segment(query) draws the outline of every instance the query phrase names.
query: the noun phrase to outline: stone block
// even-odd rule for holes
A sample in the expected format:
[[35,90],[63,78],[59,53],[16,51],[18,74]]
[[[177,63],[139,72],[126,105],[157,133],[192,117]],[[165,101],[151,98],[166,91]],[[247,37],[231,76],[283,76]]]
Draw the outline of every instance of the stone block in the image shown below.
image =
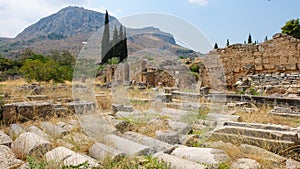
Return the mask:
[[126,155],[120,151],[113,148],[104,144],[100,143],[96,143],[90,147],[89,152],[89,156],[90,156],[101,162],[103,162],[108,158],[112,160],[113,161],[118,161]]
[[241,158],[235,161],[231,164],[231,169],[260,169],[261,167],[261,165],[256,161],[252,159],[245,158]]
[[50,135],[50,136],[54,138],[58,138],[63,136],[69,133],[67,130],[65,130],[62,128],[49,122],[42,122],[41,125],[41,129],[42,127],[43,131]]
[[3,169],[12,169],[17,168],[23,164],[24,162],[16,158],[13,152],[9,147],[2,145],[0,145],[0,168]]
[[174,150],[171,154],[172,155],[178,157],[183,158],[187,160],[202,164],[206,164],[211,165],[218,164],[226,161],[229,160],[229,156],[222,150],[211,148],[206,148],[192,147],[180,146]]
[[25,132],[25,129],[21,126],[17,124],[12,124],[11,126],[10,124],[9,134],[10,138],[14,139],[18,137],[21,133]]
[[153,156],[156,158],[158,158],[158,160],[163,162],[167,163],[170,168],[173,169],[206,169],[207,167],[203,165],[190,161],[185,159],[174,156],[164,153],[158,153]]
[[147,146],[152,148],[154,151],[155,152],[169,152],[175,148],[174,146],[165,142],[163,142],[154,138],[143,135],[135,132],[131,132],[129,131],[124,133],[124,137],[136,142]]
[[104,142],[105,144],[110,146],[125,153],[127,155],[149,155],[153,153],[153,150],[149,147],[132,141],[125,138],[120,137],[115,135],[108,135],[104,137]]
[[0,129],[0,145],[3,145],[10,146],[12,142],[12,139],[6,134],[2,131]]
[[26,132],[24,133],[23,133],[13,142],[11,147],[17,158],[24,159],[28,156],[31,156],[42,157],[43,154],[50,150],[52,146],[50,142],[49,142],[42,137],[34,133],[30,132]]
[[240,117],[241,116],[235,115],[222,114],[214,113],[208,113],[207,118],[207,120],[214,121],[223,122],[232,121],[236,122],[239,121]]
[[168,120],[168,125],[171,127],[169,128],[175,131],[179,134],[183,134],[184,135],[189,134],[192,130],[192,129],[191,125],[187,124],[188,123],[179,122],[171,120]]
[[76,166],[88,161],[88,163],[91,168],[96,167],[100,167],[100,166],[95,159],[92,158],[75,152],[71,150],[64,147],[57,147],[50,151],[45,154],[45,158],[47,162],[56,164],[57,165],[60,167],[65,166],[69,166],[71,165]]
[[161,141],[171,144],[174,144],[172,145],[180,143],[179,136],[177,132],[170,130],[163,131],[159,130],[154,134],[156,134],[156,138]]

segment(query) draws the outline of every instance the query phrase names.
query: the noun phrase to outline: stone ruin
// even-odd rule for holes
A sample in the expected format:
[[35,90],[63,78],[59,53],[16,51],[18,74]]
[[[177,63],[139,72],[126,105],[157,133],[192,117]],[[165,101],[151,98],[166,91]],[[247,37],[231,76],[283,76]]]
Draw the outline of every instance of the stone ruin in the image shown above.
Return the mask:
[[99,79],[103,80],[104,83],[109,83],[116,82],[120,84],[137,84],[144,85],[150,87],[159,87],[157,86],[165,87],[169,87],[190,88],[191,85],[196,83],[196,78],[188,72],[190,72],[187,66],[183,65],[178,61],[169,60],[158,62],[153,62],[146,59],[132,63],[119,64],[118,66],[114,65],[107,66],[99,75],[100,75]]
[[[273,39],[271,39],[259,44],[233,44],[225,48],[221,48],[211,51],[206,58],[202,59],[207,63],[205,65],[209,72],[213,72],[219,69],[223,69],[225,77],[224,85],[229,88],[233,88],[237,81],[241,79],[246,80],[249,74],[253,80],[253,84],[257,85],[263,83],[267,84],[270,83],[271,85],[275,84],[299,84],[298,78],[300,70],[300,52],[300,40],[284,34],[278,33],[273,36]],[[212,57],[214,57],[218,64],[208,62],[207,59]],[[210,81],[208,76],[212,76],[211,74],[207,74],[202,77],[204,81]],[[261,82],[259,82],[259,78],[261,78]]]

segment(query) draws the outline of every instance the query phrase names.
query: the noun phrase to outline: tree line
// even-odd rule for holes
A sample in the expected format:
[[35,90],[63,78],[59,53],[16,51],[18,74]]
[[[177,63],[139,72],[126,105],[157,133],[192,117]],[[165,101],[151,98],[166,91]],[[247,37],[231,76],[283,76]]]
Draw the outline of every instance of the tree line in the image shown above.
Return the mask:
[[[281,33],[289,35],[295,38],[300,39],[300,25],[299,18],[295,19],[292,19],[286,22],[284,26],[281,27]],[[249,33],[248,39],[247,42],[249,44],[253,43],[251,34]],[[217,43],[214,44],[214,49],[218,49],[219,48]],[[229,39],[227,39],[226,44],[226,46],[229,46]],[[264,40],[265,41],[269,40],[268,39],[267,35]],[[258,44],[258,41],[254,41],[255,44]],[[246,44],[246,41],[244,41],[244,44]]]
[[66,51],[61,52],[53,51],[50,55],[46,56],[39,54],[34,53],[31,49],[25,49],[22,53],[19,59],[15,60],[6,58],[0,56],[0,70],[4,75],[11,76],[18,75],[22,75],[28,83],[34,80],[38,82],[44,82],[42,81],[49,82],[51,81],[56,82],[63,82],[67,80],[71,81],[73,76],[73,71],[75,64],[75,59],[70,52]]

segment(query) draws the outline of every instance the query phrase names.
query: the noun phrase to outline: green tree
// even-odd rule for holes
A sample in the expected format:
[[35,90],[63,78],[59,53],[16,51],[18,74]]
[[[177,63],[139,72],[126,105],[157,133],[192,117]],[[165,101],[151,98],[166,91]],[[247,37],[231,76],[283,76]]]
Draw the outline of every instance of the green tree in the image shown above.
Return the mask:
[[107,63],[108,59],[110,59],[111,58],[110,53],[111,52],[109,52],[111,48],[110,42],[110,38],[109,21],[109,16],[107,11],[106,9],[105,19],[105,23],[104,21],[105,26],[104,27],[102,39],[101,44],[101,62],[104,63],[102,64]]
[[251,44],[252,42],[252,38],[250,33],[249,32],[248,40],[248,44]]
[[267,41],[268,39],[268,37],[266,36],[264,41]]
[[281,27],[281,29],[282,33],[290,35],[298,39],[300,39],[300,30],[299,17],[298,19],[294,19],[287,21],[283,27]]
[[214,45],[214,49],[218,49],[218,44],[216,42]]
[[229,44],[230,46],[229,39],[227,39],[226,46],[229,46]]
[[123,54],[122,60],[121,61],[125,60],[126,58],[127,60],[128,54],[127,40],[127,36],[126,29],[124,26],[124,30],[123,43],[123,48],[122,53],[123,51],[122,55]]

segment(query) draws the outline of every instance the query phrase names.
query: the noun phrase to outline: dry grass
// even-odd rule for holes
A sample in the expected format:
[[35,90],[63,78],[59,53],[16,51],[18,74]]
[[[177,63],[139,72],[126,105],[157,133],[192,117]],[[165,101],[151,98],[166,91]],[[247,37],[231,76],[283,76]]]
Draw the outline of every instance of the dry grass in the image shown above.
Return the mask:
[[300,124],[300,118],[292,117],[285,117],[273,115],[268,113],[272,108],[269,106],[261,106],[263,107],[259,107],[256,111],[250,113],[242,110],[240,109],[237,110],[236,115],[238,115],[241,117],[241,121],[243,122],[254,123],[271,124],[275,124],[286,125],[292,127],[298,127]]
[[227,161],[226,164],[230,166],[229,164],[239,159],[240,158],[249,158],[255,160],[260,163],[263,169],[281,169],[285,168],[285,164],[278,165],[266,158],[257,154],[247,154],[242,151],[239,147],[228,144],[222,144],[222,145],[214,147],[222,150],[226,152],[230,157],[230,161]]

